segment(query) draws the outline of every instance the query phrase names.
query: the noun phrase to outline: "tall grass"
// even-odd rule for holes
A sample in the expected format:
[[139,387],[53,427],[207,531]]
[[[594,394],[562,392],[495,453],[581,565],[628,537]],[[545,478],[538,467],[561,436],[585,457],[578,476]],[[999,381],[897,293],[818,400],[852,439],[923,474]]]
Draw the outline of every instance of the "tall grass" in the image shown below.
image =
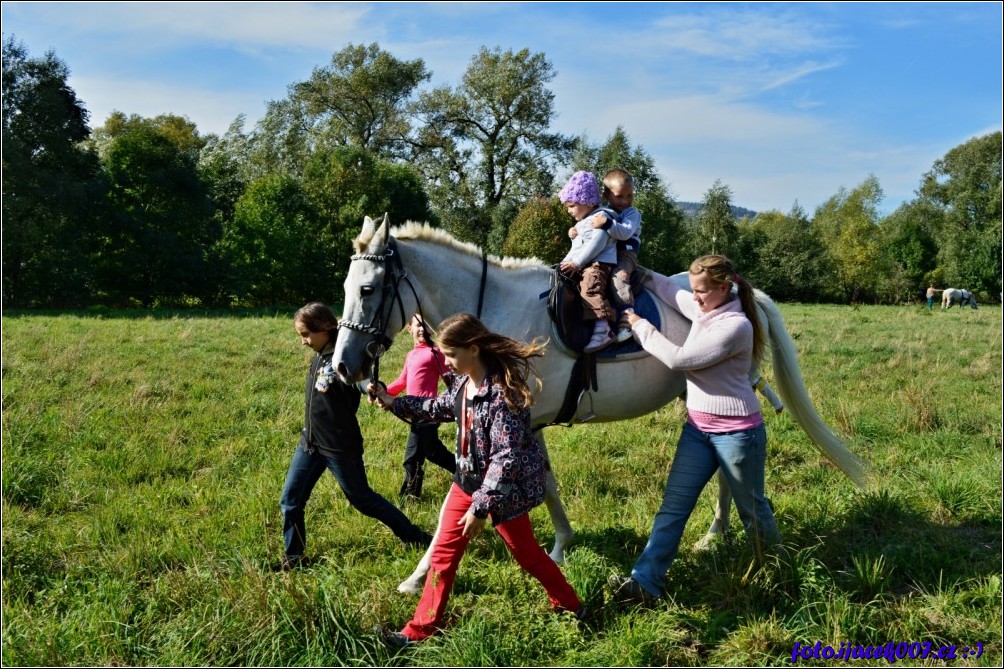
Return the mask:
[[[549,614],[542,589],[520,571],[492,531],[473,542],[456,582],[448,632],[395,657],[370,633],[375,624],[403,625],[416,601],[394,590],[420,557],[380,525],[350,509],[331,477],[322,478],[308,507],[308,552],[316,561],[299,573],[275,571],[282,550],[278,496],[302,420],[302,388],[309,352],[298,345],[287,313],[233,317],[177,314],[6,314],[3,321],[3,665],[557,665],[573,666],[789,664],[793,644],[882,644],[893,641],[985,646],[982,657],[951,664],[1001,664],[1001,618],[1001,310],[992,307],[944,312],[912,308],[782,305],[818,412],[873,466],[876,488],[861,492],[822,458],[786,414],[767,416],[769,443],[767,485],[787,550],[786,559],[754,560],[741,532],[704,554],[690,549],[710,522],[714,489],[707,490],[685,532],[681,553],[667,575],[668,598],[649,609],[612,606],[604,585],[610,572],[627,572],[646,541],[684,415],[679,401],[636,421],[548,429],[548,446],[577,539],[562,570],[595,613],[584,628]],[[407,426],[366,404],[360,410],[370,484],[395,502]],[[430,464],[423,499],[403,506],[408,517],[431,531],[450,480]],[[401,337],[382,364],[388,377],[400,369],[408,340]],[[542,543],[553,535],[544,509],[530,515]]]

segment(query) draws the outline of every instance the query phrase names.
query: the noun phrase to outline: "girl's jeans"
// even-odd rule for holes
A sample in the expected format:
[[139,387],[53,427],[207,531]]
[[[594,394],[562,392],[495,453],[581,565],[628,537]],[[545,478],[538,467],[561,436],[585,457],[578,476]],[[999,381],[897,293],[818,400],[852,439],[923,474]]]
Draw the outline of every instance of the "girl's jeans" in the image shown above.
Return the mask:
[[651,534],[645,549],[632,568],[632,578],[653,596],[662,596],[664,589],[664,576],[676,555],[686,522],[690,516],[703,489],[720,467],[727,479],[747,535],[754,540],[759,552],[765,543],[772,545],[780,543],[780,537],[772,511],[764,493],[764,478],[766,447],[766,432],[763,425],[747,430],[720,434],[703,432],[687,422],[683,428],[665,487],[663,501],[655,517]]
[[[421,599],[412,618],[401,632],[413,641],[420,641],[432,635],[443,626],[446,608],[459,565],[470,540],[462,535],[463,525],[457,525],[471,506],[472,498],[455,483],[451,487],[441,515],[439,530],[432,548],[429,570]],[[542,584],[553,608],[577,612],[581,604],[575,592],[558,567],[536,541],[528,513],[494,526],[519,565]]]
[[304,516],[305,507],[315,485],[325,470],[331,471],[350,504],[360,512],[385,524],[405,543],[421,545],[428,541],[428,535],[410,522],[404,514],[369,486],[362,456],[357,454],[347,454],[331,457],[323,455],[318,451],[307,453],[302,443],[297,446],[289,466],[280,502],[283,518],[283,531],[286,556],[303,556],[306,539]]

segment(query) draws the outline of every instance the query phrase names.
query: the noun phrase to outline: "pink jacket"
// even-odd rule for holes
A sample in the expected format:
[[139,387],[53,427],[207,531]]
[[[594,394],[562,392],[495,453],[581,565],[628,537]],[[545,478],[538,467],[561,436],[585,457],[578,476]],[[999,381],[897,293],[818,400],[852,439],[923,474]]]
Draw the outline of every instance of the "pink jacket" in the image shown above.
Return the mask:
[[711,312],[702,313],[689,292],[682,289],[668,277],[653,273],[651,282],[647,287],[668,304],[693,322],[689,335],[682,346],[675,345],[654,328],[650,322],[643,319],[636,322],[633,327],[644,349],[672,369],[684,371],[687,381],[687,407],[699,412],[721,416],[748,416],[760,412],[759,401],[748,379],[748,374],[752,363],[753,327],[743,311],[738,297]]
[[398,378],[388,385],[387,392],[394,397],[406,390],[407,395],[422,397],[434,397],[438,396],[439,381],[441,377],[447,370],[445,359],[442,353],[437,349],[433,349],[423,342],[419,342],[406,356],[404,366]]

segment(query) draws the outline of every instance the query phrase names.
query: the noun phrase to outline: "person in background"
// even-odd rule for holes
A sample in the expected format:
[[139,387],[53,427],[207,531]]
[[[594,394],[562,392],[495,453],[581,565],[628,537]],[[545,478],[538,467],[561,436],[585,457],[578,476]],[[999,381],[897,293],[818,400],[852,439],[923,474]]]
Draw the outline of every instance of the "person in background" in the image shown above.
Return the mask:
[[926,292],[926,305],[929,310],[933,310],[933,306],[935,298],[938,293],[944,292],[944,289],[936,289],[933,284],[930,284]]

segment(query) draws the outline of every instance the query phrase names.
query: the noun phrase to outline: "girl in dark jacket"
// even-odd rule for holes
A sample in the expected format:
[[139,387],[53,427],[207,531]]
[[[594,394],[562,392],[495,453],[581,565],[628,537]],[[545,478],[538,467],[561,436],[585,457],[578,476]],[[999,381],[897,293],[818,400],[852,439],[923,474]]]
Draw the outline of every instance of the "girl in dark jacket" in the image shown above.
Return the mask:
[[304,427],[289,466],[280,502],[282,512],[285,553],[282,565],[283,571],[301,566],[306,541],[304,510],[313,489],[326,468],[332,473],[350,504],[360,512],[387,525],[405,544],[423,548],[429,545],[431,536],[411,523],[404,514],[369,486],[363,460],[363,440],[356,416],[361,394],[358,388],[342,382],[333,369],[332,360],[338,326],[336,318],[326,305],[314,301],[299,309],[294,316],[294,329],[304,345],[316,351],[306,378]]

